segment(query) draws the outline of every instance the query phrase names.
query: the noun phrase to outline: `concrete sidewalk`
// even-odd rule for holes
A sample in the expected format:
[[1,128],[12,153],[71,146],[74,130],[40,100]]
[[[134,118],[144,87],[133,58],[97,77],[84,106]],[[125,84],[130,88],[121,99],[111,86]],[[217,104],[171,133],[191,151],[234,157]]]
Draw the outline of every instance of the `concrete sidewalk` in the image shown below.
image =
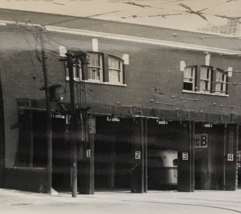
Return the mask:
[[0,189],[0,207],[1,213],[7,214],[12,213],[24,214],[33,213],[55,214],[70,213],[116,213],[116,214],[123,213],[179,213],[195,213],[199,214],[204,213],[219,213],[217,214],[241,213],[241,190],[233,191],[196,191],[192,193],[182,193],[174,191],[150,191],[144,194],[135,194],[125,191],[97,192],[93,195],[80,195],[76,198],[72,198],[70,193],[60,193],[56,196],[43,194],[24,192],[12,190]]

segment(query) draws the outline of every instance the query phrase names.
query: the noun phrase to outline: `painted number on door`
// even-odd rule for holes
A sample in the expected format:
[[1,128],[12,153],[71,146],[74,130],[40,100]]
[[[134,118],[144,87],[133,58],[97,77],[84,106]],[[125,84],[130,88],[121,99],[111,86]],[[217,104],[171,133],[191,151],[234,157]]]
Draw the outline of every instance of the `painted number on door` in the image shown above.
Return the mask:
[[188,153],[187,152],[183,152],[182,155],[182,160],[188,160]]
[[87,149],[86,152],[86,157],[90,157],[90,149]]
[[234,161],[234,155],[232,154],[228,154],[227,157],[227,161]]
[[141,159],[141,151],[135,151],[135,159]]

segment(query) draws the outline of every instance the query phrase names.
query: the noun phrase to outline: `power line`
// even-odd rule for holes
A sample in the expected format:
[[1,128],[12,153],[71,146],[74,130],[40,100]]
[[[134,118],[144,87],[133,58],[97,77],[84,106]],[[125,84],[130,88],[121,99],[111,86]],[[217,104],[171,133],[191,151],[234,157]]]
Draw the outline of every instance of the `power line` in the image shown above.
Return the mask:
[[77,20],[85,18],[90,18],[99,16],[109,14],[120,12],[122,11],[112,11],[110,12],[109,12],[98,14],[88,16],[84,17],[77,17],[67,20],[55,22],[45,24],[45,26],[49,25],[53,25],[60,24],[68,22]]
[[[43,81],[43,79],[39,74],[33,61],[33,59],[30,51],[28,51],[30,58],[31,63],[35,71],[35,72],[40,79],[41,80]],[[33,49],[34,49],[31,45],[26,37],[22,31],[20,27],[20,31],[24,38],[26,42],[32,50]]]

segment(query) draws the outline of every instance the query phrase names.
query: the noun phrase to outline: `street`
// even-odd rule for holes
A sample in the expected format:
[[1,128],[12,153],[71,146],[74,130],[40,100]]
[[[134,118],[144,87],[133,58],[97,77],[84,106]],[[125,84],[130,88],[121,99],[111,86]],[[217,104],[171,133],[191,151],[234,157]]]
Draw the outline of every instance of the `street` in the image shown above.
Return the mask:
[[60,193],[57,195],[49,195],[25,192],[12,190],[0,189],[0,205],[1,213],[8,214],[27,214],[25,213],[38,214],[42,213],[49,214],[64,214],[69,213],[73,214],[78,213],[92,213],[100,214],[113,213],[117,214],[122,213],[161,213],[176,214],[193,213],[197,214],[216,213],[218,214],[241,213],[241,191],[239,190],[234,192],[228,191],[196,191],[193,193],[182,193],[174,191],[150,191],[145,194],[132,194],[127,191],[96,192],[94,195],[78,195],[77,198],[72,198],[70,193]]

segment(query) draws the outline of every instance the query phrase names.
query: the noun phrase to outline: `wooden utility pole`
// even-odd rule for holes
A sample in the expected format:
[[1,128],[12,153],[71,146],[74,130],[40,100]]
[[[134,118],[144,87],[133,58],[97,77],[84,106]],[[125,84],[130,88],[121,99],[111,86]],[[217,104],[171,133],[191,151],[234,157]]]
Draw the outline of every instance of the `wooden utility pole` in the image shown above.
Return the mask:
[[47,126],[47,133],[46,138],[47,136],[48,154],[48,159],[47,170],[48,176],[47,187],[47,191],[50,195],[51,194],[52,182],[52,131],[51,112],[51,107],[50,98],[49,85],[48,76],[46,67],[46,63],[45,48],[43,38],[43,28],[41,27],[39,27],[40,40],[41,44],[42,65],[42,69],[44,78],[45,100],[46,98],[46,108]]
[[86,69],[87,58],[87,54],[81,51],[67,51],[64,46],[60,46],[60,56],[62,57],[61,61],[65,61],[67,62],[67,66],[69,73],[69,84],[70,96],[71,110],[70,129],[69,127],[70,135],[70,140],[72,144],[72,166],[71,170],[72,192],[72,197],[77,197],[78,183],[78,165],[77,167],[78,161],[78,141],[80,141],[80,135],[79,131],[80,131],[79,127],[80,125],[78,119],[79,115],[76,115],[80,113],[80,112],[76,110],[75,96],[74,81],[73,66],[75,61],[81,60],[82,68],[82,69]]
[[72,171],[71,169],[72,175],[72,197],[77,197],[77,181],[78,183],[77,174],[77,158],[78,160],[77,153],[77,146],[76,135],[78,128],[77,118],[76,111],[75,102],[74,85],[73,66],[73,57],[71,53],[67,53],[67,65],[69,72],[69,79],[70,91],[71,111],[71,120],[70,127],[72,146],[73,157],[72,162]]

